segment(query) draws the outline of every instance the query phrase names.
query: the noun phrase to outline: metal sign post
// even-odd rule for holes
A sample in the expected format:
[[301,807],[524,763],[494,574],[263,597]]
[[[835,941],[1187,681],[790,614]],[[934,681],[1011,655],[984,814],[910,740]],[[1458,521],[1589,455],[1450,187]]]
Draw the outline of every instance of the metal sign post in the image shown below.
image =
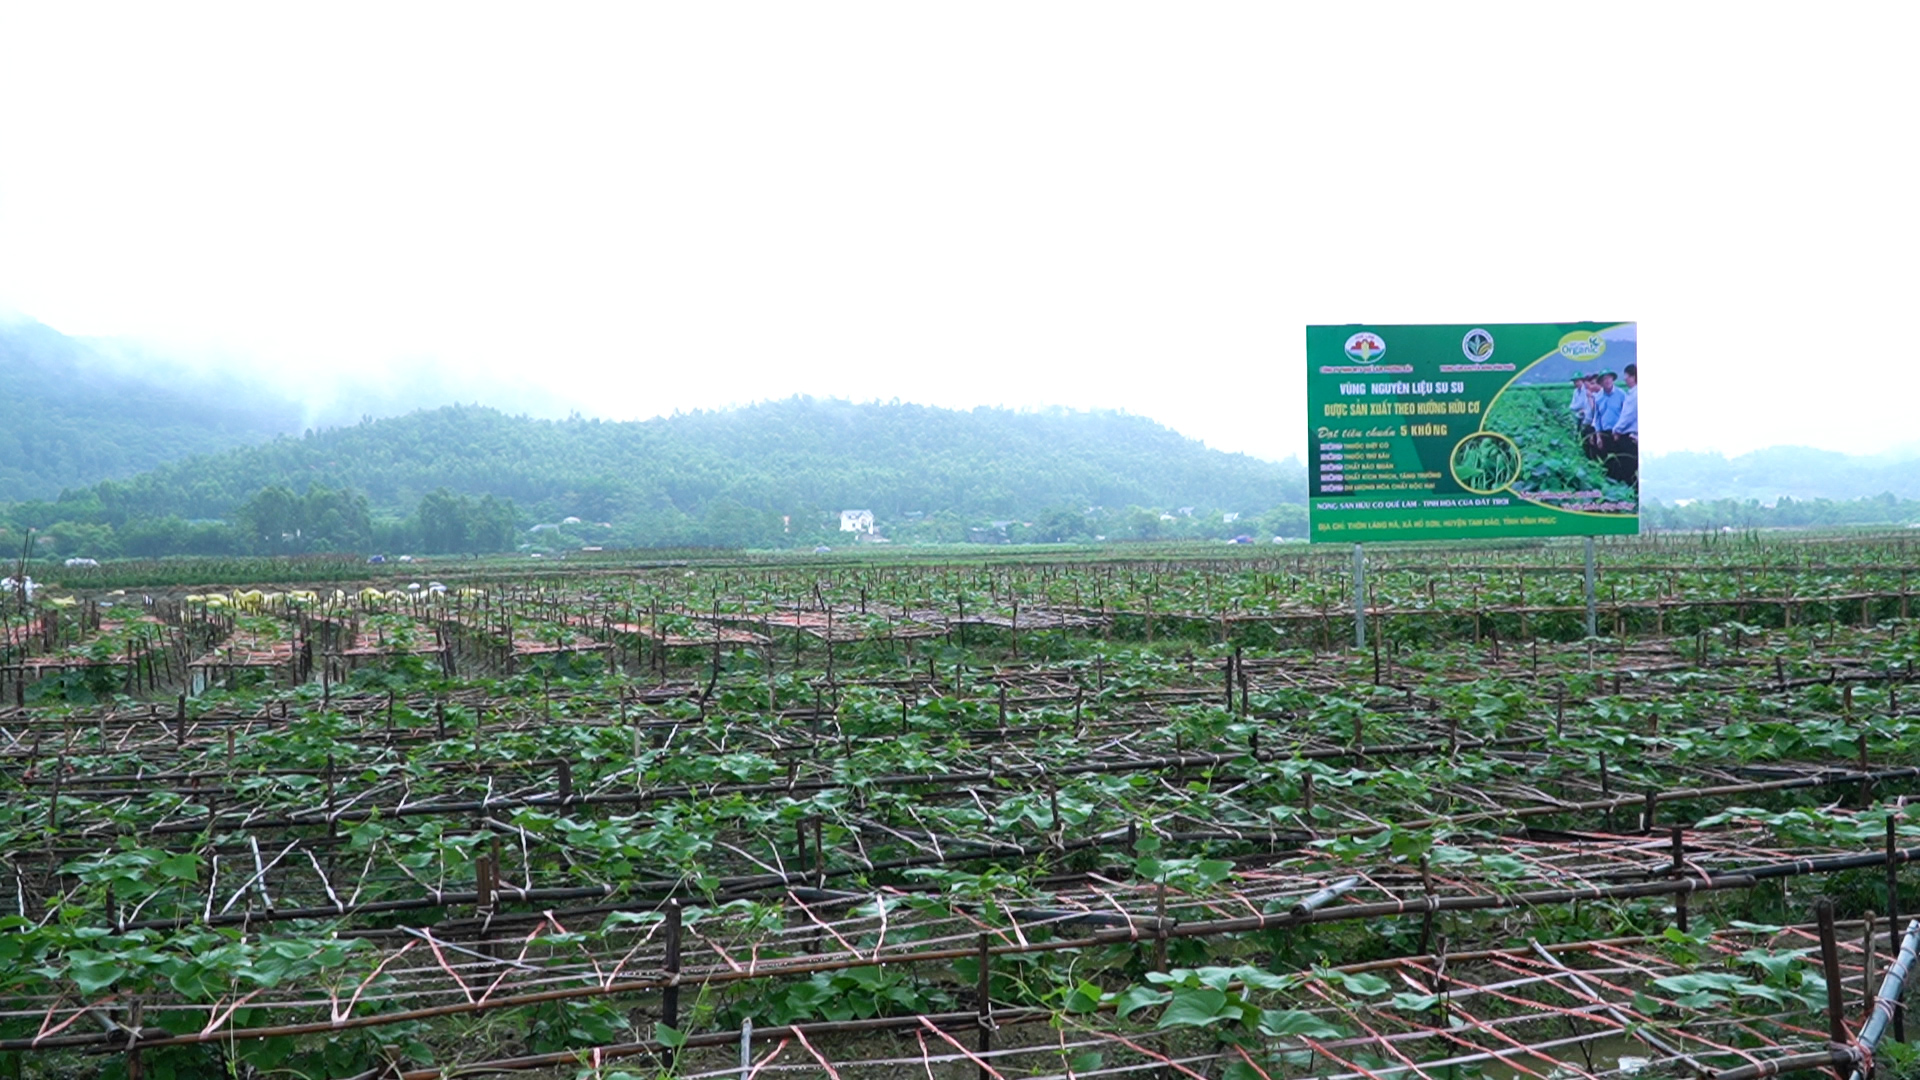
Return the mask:
[[1584,569],[1584,586],[1586,613],[1586,637],[1591,638],[1597,636],[1596,567],[1595,560],[1595,538],[1589,534],[1584,541],[1585,564]]
[[1358,650],[1366,649],[1366,599],[1364,554],[1362,544],[1356,543],[1353,549],[1353,606],[1355,645]]

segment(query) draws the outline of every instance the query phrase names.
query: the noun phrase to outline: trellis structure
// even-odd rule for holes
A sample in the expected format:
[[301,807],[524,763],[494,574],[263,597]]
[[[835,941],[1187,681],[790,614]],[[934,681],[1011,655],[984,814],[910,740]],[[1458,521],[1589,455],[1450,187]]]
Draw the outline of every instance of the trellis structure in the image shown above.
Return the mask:
[[[245,1065],[247,1046],[350,1045],[369,1075],[436,1075],[380,1048],[482,1017],[581,1018],[626,1034],[535,1052],[438,1051],[485,1070],[653,1058],[691,1075],[744,1075],[733,1056],[748,1020],[749,1074],[1436,1076],[1488,1062],[1521,1074],[1606,1073],[1631,1038],[1658,1067],[1728,1077],[1870,1063],[1871,1043],[1838,1031],[1815,982],[1829,972],[1854,1023],[1880,973],[1903,968],[1904,865],[1920,856],[1920,829],[1900,808],[1920,777],[1920,731],[1908,686],[1920,644],[1903,618],[1898,560],[1751,569],[1785,592],[1670,596],[1688,570],[1678,551],[1646,559],[1628,598],[1687,634],[1569,643],[1511,631],[1555,614],[1538,580],[1563,568],[1515,562],[1380,575],[1390,645],[1362,657],[1321,650],[1290,628],[1320,584],[1312,559],[1210,565],[681,569],[625,575],[222,601],[154,598],[148,611],[168,633],[210,642],[238,632],[315,645],[358,666],[200,698],[144,682],[113,704],[0,709],[0,837],[11,910],[0,943],[20,960],[0,981],[0,1052],[66,1069],[81,1052],[139,1062],[192,1045]],[[1776,625],[1726,624],[1716,606],[1791,597]],[[1828,893],[1842,908],[1832,964],[1805,913]],[[1436,592],[1432,616],[1400,610],[1450,573],[1483,595]],[[819,988],[862,1001],[874,1016],[826,1020]],[[597,656],[597,672],[553,658]]]

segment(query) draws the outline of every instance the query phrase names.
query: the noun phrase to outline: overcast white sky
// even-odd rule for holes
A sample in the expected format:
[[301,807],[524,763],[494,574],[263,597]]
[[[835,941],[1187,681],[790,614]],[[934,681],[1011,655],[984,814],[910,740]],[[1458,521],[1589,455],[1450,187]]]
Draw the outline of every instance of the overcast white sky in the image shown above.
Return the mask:
[[523,381],[612,419],[804,394],[940,404],[1127,408],[1226,449],[1279,459],[1302,451],[1305,323],[1639,320],[1648,452],[1799,444],[1866,453],[1915,442],[1920,365],[1906,340],[1912,315],[1918,5],[1629,4],[652,3],[611,5],[83,5],[0,1],[0,302],[70,334],[132,336],[189,353],[247,358],[270,378],[323,397],[334,373],[433,363],[492,385]]

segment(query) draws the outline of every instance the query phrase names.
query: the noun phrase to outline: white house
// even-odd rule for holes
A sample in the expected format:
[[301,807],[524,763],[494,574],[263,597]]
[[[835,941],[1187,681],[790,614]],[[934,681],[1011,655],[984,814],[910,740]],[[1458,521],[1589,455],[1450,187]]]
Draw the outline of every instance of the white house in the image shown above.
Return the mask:
[[872,534],[875,530],[874,516],[872,510],[842,510],[840,531],[846,532]]

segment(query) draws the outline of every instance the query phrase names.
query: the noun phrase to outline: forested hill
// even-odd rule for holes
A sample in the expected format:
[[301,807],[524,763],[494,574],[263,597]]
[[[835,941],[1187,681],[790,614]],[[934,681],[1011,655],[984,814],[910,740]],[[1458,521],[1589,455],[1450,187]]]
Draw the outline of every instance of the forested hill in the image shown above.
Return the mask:
[[5,421],[0,424],[0,502],[51,498],[68,488],[131,475],[189,455],[209,453],[300,430],[302,415],[297,403],[220,391],[211,379],[195,384],[118,365],[85,343],[28,320],[0,320],[0,403],[4,403]]
[[[502,500],[513,500],[519,529],[578,517],[581,538],[609,543],[758,545],[797,541],[837,530],[840,509],[871,509],[885,533],[965,540],[972,529],[1046,517],[1057,537],[1156,533],[1163,513],[1187,508],[1222,525],[1223,512],[1254,516],[1304,497],[1304,468],[1213,451],[1145,418],[1110,412],[972,410],[797,398],[732,410],[686,414],[640,422],[534,420],[472,405],[447,407],[191,458],[131,478],[65,494],[57,503],[19,505],[10,512],[16,526],[47,530],[62,520],[150,538],[134,545],[92,538],[104,550],[180,546],[150,537],[154,521],[214,519],[239,523],[247,537],[298,531],[303,542],[355,549],[372,543],[355,519],[396,522],[412,516],[423,547],[496,547],[510,537],[477,523],[466,537],[422,534],[433,514],[498,518]],[[256,500],[264,489],[300,494],[316,486],[332,492],[348,488],[366,501],[365,511],[327,504],[345,533],[328,537],[277,494],[268,514]],[[431,503],[440,488],[459,499],[493,498],[488,511]]]

